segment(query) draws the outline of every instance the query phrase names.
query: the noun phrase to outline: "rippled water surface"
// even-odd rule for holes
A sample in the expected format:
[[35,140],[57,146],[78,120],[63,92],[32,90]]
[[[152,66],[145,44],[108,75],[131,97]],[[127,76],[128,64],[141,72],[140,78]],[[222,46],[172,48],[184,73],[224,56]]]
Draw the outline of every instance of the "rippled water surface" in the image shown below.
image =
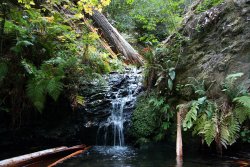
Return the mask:
[[176,162],[175,152],[174,148],[170,147],[166,145],[152,145],[152,146],[140,149],[136,149],[131,147],[114,147],[96,146],[91,149],[83,154],[66,161],[58,166],[65,167],[73,166],[78,167],[211,167],[228,167],[249,166],[250,158],[250,154],[245,152],[243,159],[236,157],[231,157],[227,156],[225,157],[219,158],[213,155],[187,154],[186,152],[183,162]]

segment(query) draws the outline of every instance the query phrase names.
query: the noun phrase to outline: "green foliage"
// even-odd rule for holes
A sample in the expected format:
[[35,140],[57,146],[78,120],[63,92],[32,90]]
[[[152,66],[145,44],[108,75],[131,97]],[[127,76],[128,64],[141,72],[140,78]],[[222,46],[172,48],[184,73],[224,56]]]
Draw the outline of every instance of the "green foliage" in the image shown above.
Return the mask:
[[231,74],[226,77],[225,81],[222,85],[223,87],[222,91],[226,93],[226,95],[231,99],[229,100],[233,100],[236,96],[237,97],[241,95],[243,95],[248,91],[241,85],[236,83],[237,79],[243,76],[245,74],[241,73],[234,73],[236,74]]
[[164,98],[151,94],[149,97],[143,96],[141,98],[138,102],[136,106],[136,110],[133,113],[132,122],[131,133],[137,140],[137,142],[144,141],[140,139],[148,139],[146,141],[152,140],[153,139],[159,141],[157,140],[162,140],[165,136],[166,130],[170,127],[171,123],[171,119],[173,116],[173,112],[170,111],[170,106],[166,103]]
[[196,121],[199,107],[199,103],[196,101],[194,101],[191,106],[191,108],[186,115],[184,120],[183,121],[183,126],[184,130],[190,129],[193,125],[193,122]]
[[246,128],[247,129],[245,129],[240,132],[240,136],[243,142],[250,143],[250,130]]
[[183,122],[183,126],[184,130],[188,129],[193,128],[193,134],[201,135],[209,146],[214,140],[218,146],[224,146],[225,148],[229,145],[235,143],[237,138],[239,137],[239,133],[241,129],[243,122],[250,118],[250,97],[245,88],[241,86],[236,86],[236,81],[239,77],[243,76],[243,73],[238,73],[236,74],[232,74],[227,76],[223,84],[223,88],[222,92],[225,92],[231,101],[227,102],[226,105],[230,105],[232,106],[224,109],[222,104],[219,108],[217,102],[213,102],[207,99],[206,95],[205,97],[206,92],[204,84],[204,80],[200,82],[193,78],[193,84],[188,84],[185,86],[191,86],[194,90],[194,92],[198,95],[199,99],[194,101],[188,105],[186,105],[188,111],[185,116]]
[[107,9],[108,13],[111,14],[111,18],[115,20],[114,25],[121,31],[130,32],[135,32],[137,38],[139,42],[146,44],[154,45],[156,44],[170,34],[176,31],[182,19],[181,14],[182,16],[184,5],[184,0],[177,1],[173,0],[166,1],[162,0],[154,1],[156,0],[149,0],[147,1],[143,0],[139,0],[129,3],[126,1],[117,0],[113,0],[110,5]]
[[[197,118],[194,122],[194,129],[193,134],[197,134],[202,136],[208,145],[210,146],[213,141],[215,141],[219,145],[223,145],[226,149],[227,145],[229,145],[233,144],[236,140],[238,138],[238,134],[240,130],[240,124],[236,117],[231,112],[227,114],[219,111],[215,103],[214,103],[207,101],[205,106],[201,108],[197,108],[199,109],[199,113]],[[207,114],[208,109],[210,114]],[[185,125],[184,123],[183,126]]]
[[8,70],[8,67],[6,63],[1,62],[0,65],[0,82],[4,79],[7,74]]
[[[154,84],[154,86],[158,87],[162,87],[162,85],[167,93],[170,94],[173,92],[174,85],[174,81],[176,77],[176,74],[174,66],[171,60],[167,61],[164,67],[158,63],[158,57],[157,53],[160,49],[162,51],[161,47],[154,50],[149,49],[151,48],[144,48],[143,53],[144,51],[144,56],[147,61],[146,67],[145,71],[148,72],[144,75],[149,78],[151,77],[156,78],[156,80]],[[155,75],[154,72],[157,73],[157,76],[151,76],[149,75]],[[152,82],[154,81],[148,80],[148,82]],[[153,74],[152,73],[153,71]]]
[[240,123],[243,123],[245,120],[250,119],[250,97],[249,95],[247,96],[243,96],[234,98],[233,102],[237,103],[236,104],[235,109],[234,107],[234,112]]
[[201,130],[200,132],[199,130],[199,134],[203,134],[204,136],[204,138],[207,144],[210,146],[210,145],[215,138],[216,136],[216,124],[214,124],[213,120],[215,119],[209,119],[211,120],[206,120],[204,123],[204,125],[202,129]]
[[42,112],[46,101],[51,100],[57,100],[63,92],[69,100],[73,108],[84,104],[84,97],[79,97],[80,86],[87,90],[89,84],[97,80],[101,82],[100,75],[118,69],[122,69],[124,66],[118,58],[113,58],[103,49],[98,39],[98,34],[89,31],[85,23],[81,20],[83,17],[83,10],[90,15],[93,9],[99,10],[108,5],[109,0],[96,1],[84,0],[79,3],[65,0],[42,1],[24,0],[19,0],[20,3],[13,1],[4,0],[0,7],[0,20],[1,24],[0,31],[0,89],[1,87],[0,97],[1,111],[8,111],[11,118],[10,124],[15,123],[12,127],[20,126],[22,123],[22,117],[27,115],[28,112],[34,109]]
[[196,93],[199,97],[204,96],[205,96],[206,92],[204,81],[205,82],[204,80],[197,80],[196,78],[190,77],[189,78],[191,81],[191,83],[184,85],[188,87],[189,86],[191,86],[193,88],[195,95]]
[[148,1],[140,1],[135,4],[135,10],[132,11],[131,14],[134,20],[135,20],[136,26],[142,34],[139,38],[139,41],[143,41],[142,42],[155,44],[159,41],[163,39],[170,34],[174,32],[177,28],[182,19],[180,16],[182,12],[181,5],[183,5],[183,1],[172,1],[174,0],[168,1],[157,1],[152,0]]
[[200,13],[206,11],[211,8],[220,4],[225,1],[223,0],[204,0],[201,4],[200,3],[196,9],[196,13]]
[[232,101],[236,102],[244,107],[248,108],[250,111],[250,96],[249,95],[247,96],[242,96],[234,98],[234,100]]
[[45,99],[47,94],[51,96],[55,101],[57,100],[60,94],[63,89],[63,84],[61,81],[64,76],[64,74],[61,68],[51,67],[50,65],[54,64],[55,61],[51,60],[50,60],[41,65],[41,69],[36,69],[33,65],[26,62],[27,61],[22,61],[22,63],[26,70],[29,75],[30,73],[31,77],[29,81],[28,80],[27,89],[27,94],[30,99],[33,103],[36,108],[41,112],[44,106]]

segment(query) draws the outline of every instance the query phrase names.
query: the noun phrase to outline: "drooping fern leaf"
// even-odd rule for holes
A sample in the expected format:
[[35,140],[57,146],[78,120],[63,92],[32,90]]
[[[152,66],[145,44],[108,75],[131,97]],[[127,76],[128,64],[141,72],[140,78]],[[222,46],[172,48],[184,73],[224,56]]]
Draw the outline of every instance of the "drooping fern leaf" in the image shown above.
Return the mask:
[[243,105],[245,107],[249,108],[249,113],[250,111],[250,96],[240,96],[242,97],[237,97],[233,99],[233,102],[237,102],[239,104]]
[[39,81],[40,80],[33,79],[29,80],[27,86],[27,95],[31,100],[36,108],[37,108],[39,112],[43,112],[42,111],[44,107],[46,88],[43,82]]
[[191,81],[191,83],[189,84],[184,85],[187,86],[185,87],[191,86],[193,89],[195,93],[196,94],[200,96],[205,96],[206,92],[204,81],[205,80],[197,80],[197,79],[193,77],[189,77],[189,78]]
[[203,134],[200,132],[202,132],[205,126],[205,124],[207,120],[207,115],[205,114],[203,114],[197,118],[197,120],[194,125],[194,130],[192,134],[194,135],[197,134]]
[[194,121],[196,121],[199,108],[199,103],[196,101],[195,100],[192,104],[191,108],[186,115],[184,120],[183,121],[183,127],[185,131],[188,129],[190,129],[193,125]]
[[217,131],[216,132],[217,126],[217,124],[213,121],[215,120],[212,119],[208,120],[205,122],[203,131],[199,132],[204,135],[204,138],[208,146],[210,146],[213,140],[215,139]]
[[226,93],[231,100],[232,100],[236,97],[239,96],[242,91],[242,88],[241,87],[236,85],[236,83],[237,79],[243,76],[245,74],[241,73],[234,73],[236,74],[231,74],[229,75],[225,78],[225,82],[222,84],[223,88],[223,90],[222,91]]
[[60,94],[63,89],[63,83],[61,83],[59,79],[55,78],[53,78],[49,80],[47,86],[47,91],[50,96],[56,101],[58,98]]
[[232,115],[229,121],[228,125],[227,129],[228,127],[229,136],[228,140],[228,144],[231,145],[236,142],[236,140],[239,136],[240,128],[240,124],[238,120],[233,116]]
[[22,63],[26,70],[30,75],[31,78],[29,80],[27,86],[27,94],[29,98],[30,98],[34,105],[38,110],[40,112],[43,110],[44,106],[43,107],[46,97],[47,93],[49,95],[56,101],[58,98],[63,89],[63,83],[60,81],[63,77],[63,73],[60,72],[61,68],[55,68],[52,66],[47,66],[43,64],[42,63],[41,69],[37,70],[35,66],[24,61]]
[[246,119],[250,119],[250,109],[241,105],[237,105],[234,110],[233,112],[234,112],[240,124],[242,124]]
[[228,129],[226,125],[222,124],[220,127],[219,131],[220,133],[216,134],[220,136],[217,136],[218,140],[217,142],[221,142],[219,143],[224,146],[226,149],[227,147],[230,135]]
[[35,75],[37,72],[37,70],[35,66],[30,63],[29,63],[25,60],[24,59],[21,63],[25,69],[27,73],[31,75]]

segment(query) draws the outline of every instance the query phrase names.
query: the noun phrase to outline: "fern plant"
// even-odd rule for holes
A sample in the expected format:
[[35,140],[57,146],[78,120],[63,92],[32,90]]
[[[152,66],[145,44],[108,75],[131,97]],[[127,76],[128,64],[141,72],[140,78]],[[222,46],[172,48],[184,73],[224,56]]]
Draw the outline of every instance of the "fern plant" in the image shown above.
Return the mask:
[[186,87],[190,87],[189,86],[193,88],[195,94],[196,94],[201,97],[204,96],[205,96],[206,92],[205,85],[205,81],[203,80],[197,80],[197,79],[193,77],[189,77],[190,83],[185,85]]
[[212,103],[208,105],[216,105],[212,107],[206,107],[206,109],[210,108],[214,108],[214,110],[209,112],[212,112],[211,118],[206,112],[201,112],[198,117],[196,122],[194,124],[194,129],[193,134],[197,134],[202,136],[207,144],[210,146],[213,141],[215,141],[218,147],[219,146],[220,148],[220,144],[226,148],[228,144],[229,145],[233,144],[236,140],[240,131],[240,124],[235,116],[232,112],[226,113],[220,111],[216,106],[217,105]]
[[234,112],[236,115],[240,123],[243,123],[245,120],[250,119],[250,96],[240,96],[242,97],[237,97],[233,99],[233,102],[237,103],[236,104],[235,109],[234,107]]
[[[230,101],[225,103],[230,107],[224,108],[222,104],[219,108],[215,100],[214,102],[207,99],[206,96],[200,98],[192,102],[191,105],[187,105],[188,111],[185,116],[183,122],[183,126],[184,130],[188,129],[193,128],[193,134],[201,135],[209,146],[214,140],[220,153],[222,150],[222,146],[226,148],[230,145],[236,142],[237,138],[239,137],[239,133],[241,129],[242,124],[245,120],[250,119],[250,97],[245,88],[241,86],[236,86],[236,81],[239,77],[243,76],[243,73],[235,73],[227,76],[223,85],[223,90]],[[196,79],[193,84],[188,84],[185,86],[192,86],[196,93],[200,96],[206,93],[204,85],[204,80],[201,85]]]
[[241,85],[236,85],[236,83],[237,79],[238,79],[244,75],[243,73],[234,73],[236,74],[231,74],[226,77],[224,83],[222,83],[222,91],[228,96],[230,100],[232,100],[236,97],[241,96],[239,95],[244,94],[248,91]]
[[55,101],[57,100],[60,94],[63,89],[63,84],[60,80],[64,77],[64,73],[59,65],[57,69],[49,64],[55,64],[54,60],[47,61],[43,64],[42,65],[40,69],[38,69],[33,65],[29,63],[28,64],[25,60],[21,62],[30,76],[30,78],[27,85],[27,96],[30,98],[34,105],[38,110],[40,112],[43,110],[46,97],[47,94],[52,97]]
[[199,107],[199,103],[196,101],[194,101],[191,106],[191,108],[186,115],[184,120],[183,121],[183,127],[185,131],[188,129],[190,129],[193,125],[193,121],[194,123],[197,119],[198,111]]

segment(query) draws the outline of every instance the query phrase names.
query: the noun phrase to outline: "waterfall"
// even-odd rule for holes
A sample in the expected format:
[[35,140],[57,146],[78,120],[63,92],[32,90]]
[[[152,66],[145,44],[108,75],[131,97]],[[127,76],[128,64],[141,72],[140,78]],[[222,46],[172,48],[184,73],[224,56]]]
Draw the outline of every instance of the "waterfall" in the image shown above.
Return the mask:
[[[132,70],[128,70],[123,74],[110,74],[108,78],[109,82],[110,90],[106,96],[110,98],[111,103],[110,114],[107,119],[100,123],[97,134],[97,144],[100,145],[125,146],[124,133],[124,123],[131,117],[125,116],[125,111],[133,109],[136,99],[136,97],[140,91],[142,86],[141,79],[142,78],[139,70],[133,69]],[[117,83],[115,78],[120,78],[118,77],[122,78],[121,82]]]

